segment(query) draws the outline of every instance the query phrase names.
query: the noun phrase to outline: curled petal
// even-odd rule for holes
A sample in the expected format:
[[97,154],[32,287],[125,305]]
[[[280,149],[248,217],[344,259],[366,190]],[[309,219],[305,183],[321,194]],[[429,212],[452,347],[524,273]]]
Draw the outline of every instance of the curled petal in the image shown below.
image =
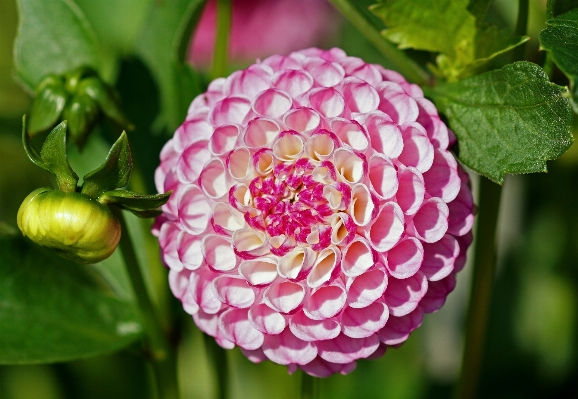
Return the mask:
[[453,236],[446,234],[438,241],[434,243],[426,243],[423,245],[424,249],[424,258],[421,270],[426,276],[429,281],[438,281],[448,276],[453,270],[456,259],[460,253],[460,246],[458,242]]
[[203,191],[209,198],[216,199],[221,198],[227,194],[230,187],[227,181],[227,172],[223,163],[220,159],[214,158],[207,162],[201,172],[198,181],[200,186]]
[[251,111],[251,102],[247,97],[235,96],[230,96],[216,103],[214,107],[211,110],[209,117],[210,123],[215,127],[232,124],[242,124]]
[[341,116],[344,112],[345,108],[345,101],[343,97],[339,92],[332,88],[320,88],[318,89],[314,89],[309,92],[309,103],[312,108],[320,113],[324,117],[328,118]]
[[220,333],[225,339],[234,343],[244,349],[249,350],[256,350],[262,346],[264,339],[263,333],[254,328],[251,324],[248,318],[248,309],[229,309],[219,315],[218,322],[218,326]]
[[303,307],[303,311],[310,319],[317,320],[322,320],[331,318],[337,315],[343,308],[346,302],[347,295],[342,284],[334,284],[320,287],[307,299]]
[[[209,141],[208,148],[212,155],[216,156],[220,156],[228,153],[234,149],[241,131],[240,127],[237,125],[224,125],[215,129]],[[203,165],[206,161],[202,163]]]
[[349,109],[353,112],[358,112],[367,113],[376,110],[380,102],[380,96],[374,87],[365,81],[356,77],[347,77],[342,82],[340,87]]
[[291,331],[296,337],[305,341],[309,341],[314,342],[314,341],[331,339],[339,335],[341,329],[340,325],[337,321],[332,319],[314,320],[310,318],[301,310],[292,316],[289,325]]
[[447,205],[441,199],[433,197],[424,202],[413,218],[411,222],[417,238],[425,242],[430,243],[435,242],[442,238],[448,229],[448,222],[449,210]]
[[181,182],[187,184],[196,182],[200,175],[204,166],[211,158],[211,153],[207,146],[208,142],[205,140],[198,141],[190,145],[184,150],[179,159],[176,166],[176,172],[178,177]]
[[213,280],[212,286],[216,297],[224,304],[237,308],[247,308],[253,304],[255,300],[255,292],[251,286],[244,279],[237,277],[233,277],[225,275],[221,275]]
[[369,138],[367,133],[363,127],[359,123],[340,118],[336,118],[331,121],[331,129],[342,142],[352,148],[354,151],[363,152],[369,147]]
[[359,182],[367,175],[367,162],[357,154],[345,148],[340,148],[335,151],[333,157],[333,162],[338,173],[347,183],[352,184]]
[[212,206],[199,187],[195,185],[189,185],[184,187],[176,193],[176,199],[179,215],[179,219],[184,228],[191,234],[196,235],[203,233],[207,229],[208,223],[211,217]]
[[222,304],[215,294],[212,288],[212,281],[219,275],[206,268],[191,272],[189,289],[195,302],[198,304],[203,312],[209,314],[216,314],[221,308]]
[[287,93],[294,98],[298,97],[313,88],[314,80],[310,73],[306,71],[294,69],[285,69],[276,73],[272,78],[272,83],[274,87]]
[[412,331],[413,331],[421,325],[424,315],[423,311],[419,308],[418,308],[413,311],[401,317],[391,316],[385,326],[378,333],[380,341],[387,345],[398,345],[406,341]]
[[310,134],[319,127],[321,121],[321,117],[318,112],[311,108],[303,107],[289,111],[284,117],[284,122],[289,129],[296,131],[303,134]]
[[377,85],[377,90],[380,96],[380,100],[379,109],[390,116],[394,122],[400,125],[404,124],[404,123],[416,121],[419,111],[416,101],[406,93],[400,85],[394,82],[383,82]]
[[243,141],[248,148],[258,148],[269,145],[278,136],[281,131],[279,124],[272,119],[266,118],[255,118],[248,123],[243,135]]
[[423,176],[427,192],[432,196],[439,197],[447,203],[453,201],[456,197],[461,187],[461,181],[458,175],[457,168],[457,162],[451,153],[445,150],[435,149],[434,154],[434,158],[432,166]]
[[367,271],[357,276],[349,278],[347,281],[347,302],[350,308],[363,308],[370,305],[381,297],[387,288],[388,278],[383,266],[380,266]]
[[178,235],[176,241],[178,256],[184,267],[189,270],[196,270],[202,265],[204,260],[201,249],[202,245],[202,237],[190,234],[185,231],[181,231]]
[[376,262],[376,256],[368,241],[361,237],[357,237],[343,250],[342,271],[347,276],[357,276],[369,270]]
[[396,194],[399,187],[398,173],[391,161],[381,154],[375,154],[369,158],[369,178],[372,190],[379,199],[386,200],[391,198]]
[[346,364],[361,358],[365,358],[371,355],[379,346],[379,339],[376,334],[370,336],[365,338],[352,338],[340,333],[339,337],[329,340],[321,341],[317,343],[318,351],[321,358],[329,362],[341,364]]
[[451,274],[441,280],[430,282],[429,284],[429,288],[426,294],[421,300],[419,304],[420,308],[426,313],[431,313],[435,312],[441,308],[445,302],[448,294],[455,288],[456,282],[455,274]]
[[398,177],[399,185],[396,194],[396,198],[397,202],[406,215],[411,215],[415,214],[423,203],[426,190],[423,176],[417,169],[410,167],[408,168],[403,168],[398,171]]
[[286,93],[282,91],[274,89],[269,89],[260,93],[255,99],[253,103],[253,110],[260,115],[271,118],[279,118],[292,108],[293,99]]
[[243,261],[239,266],[239,273],[251,284],[255,286],[267,285],[274,281],[277,277],[277,260],[273,257],[263,257],[252,260]]
[[281,333],[287,325],[287,322],[284,316],[278,312],[272,309],[264,303],[256,304],[251,307],[248,314],[249,319],[255,328],[265,334],[273,334],[273,335]]
[[388,202],[383,205],[377,217],[372,223],[365,235],[374,249],[379,252],[384,252],[392,248],[399,240],[404,231],[404,216],[402,211],[398,204],[394,202]]
[[284,331],[276,335],[266,335],[264,341],[262,348],[266,356],[271,360],[279,364],[287,365],[292,363],[301,365],[311,362],[317,355],[317,348],[315,343],[304,341],[298,338],[287,327]]
[[340,373],[344,375],[348,374],[354,370],[357,366],[356,362],[352,362],[343,364],[333,363],[326,361],[318,356],[312,361],[304,365],[301,365],[300,368],[308,374],[314,377],[320,378],[324,378],[329,376],[335,373]]
[[303,66],[306,71],[310,73],[313,78],[318,85],[326,87],[330,87],[336,85],[342,81],[345,75],[345,72],[342,66],[336,63],[318,58],[311,57],[305,62]]
[[386,304],[389,308],[391,314],[398,317],[403,316],[413,311],[424,296],[428,289],[428,282],[424,274],[419,271],[409,278],[401,279],[390,278],[388,282],[388,286],[384,294],[384,299]]
[[376,301],[365,307],[361,308],[348,307],[343,311],[342,318],[342,328],[343,334],[351,338],[363,338],[370,337],[385,325],[389,316],[389,311],[387,306],[381,301]]
[[210,234],[204,237],[201,244],[201,248],[204,259],[208,266],[217,271],[226,271],[234,269],[237,265],[238,260],[231,244],[230,240],[222,236]]
[[286,281],[271,285],[264,291],[264,300],[267,305],[278,312],[283,313],[290,313],[297,309],[302,303],[305,297],[305,290],[303,286],[297,283]]
[[423,173],[429,170],[432,165],[434,157],[434,149],[422,126],[416,123],[408,123],[402,127],[403,146],[403,150],[397,159],[406,166],[411,166]]
[[404,142],[400,128],[390,117],[382,112],[374,112],[367,115],[365,124],[370,138],[372,148],[378,153],[383,155],[388,158],[396,158],[402,153],[404,146]]
[[390,275],[398,279],[404,279],[412,276],[421,268],[424,257],[424,250],[420,241],[413,237],[408,237],[401,240],[391,249],[387,253],[386,265]]

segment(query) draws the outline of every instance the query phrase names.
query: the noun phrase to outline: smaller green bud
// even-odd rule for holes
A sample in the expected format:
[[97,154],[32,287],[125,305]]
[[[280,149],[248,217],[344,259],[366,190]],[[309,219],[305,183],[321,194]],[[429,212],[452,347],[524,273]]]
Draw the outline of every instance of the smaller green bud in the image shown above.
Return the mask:
[[101,81],[97,76],[84,78],[78,85],[78,93],[89,96],[91,98],[97,103],[101,111],[110,119],[125,129],[132,129],[132,126],[123,112],[118,95],[114,90]]
[[105,259],[110,256],[117,246],[120,239],[121,231],[120,223],[109,208],[86,195],[75,192],[68,193],[48,188],[39,188],[28,195],[20,207],[17,217],[17,223],[22,233],[36,243],[47,248],[53,249],[61,256],[79,263],[95,263]]
[[82,148],[87,140],[89,134],[97,123],[100,112],[98,107],[94,100],[89,95],[78,93],[73,96],[64,110],[64,118],[68,123],[68,131],[72,142],[76,144],[78,148]]

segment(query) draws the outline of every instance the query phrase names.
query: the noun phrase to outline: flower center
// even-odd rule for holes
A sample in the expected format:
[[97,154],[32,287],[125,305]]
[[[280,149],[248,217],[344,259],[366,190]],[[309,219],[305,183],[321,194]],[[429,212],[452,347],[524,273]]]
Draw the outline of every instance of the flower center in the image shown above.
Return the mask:
[[315,166],[306,158],[301,158],[292,164],[282,163],[275,166],[269,175],[257,177],[250,182],[249,189],[253,199],[252,206],[245,214],[245,220],[254,228],[264,231],[271,237],[285,236],[293,238],[298,244],[310,244],[314,250],[321,250],[330,245],[332,229],[330,219],[335,212],[343,209],[344,195],[344,185],[336,182],[335,168],[331,162],[327,161]]

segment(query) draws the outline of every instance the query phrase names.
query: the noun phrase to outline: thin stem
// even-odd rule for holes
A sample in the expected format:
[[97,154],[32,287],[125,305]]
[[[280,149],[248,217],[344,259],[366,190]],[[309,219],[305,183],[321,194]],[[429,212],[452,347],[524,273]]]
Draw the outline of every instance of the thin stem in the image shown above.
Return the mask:
[[[528,19],[529,11],[529,0],[519,0],[518,5],[518,13],[516,26],[514,32],[514,34],[518,36],[522,36],[526,34],[527,28]],[[526,45],[522,44],[514,49],[512,53],[513,59],[515,61],[523,60],[525,57],[525,53]]]
[[115,207],[114,212],[120,222],[122,230],[120,246],[127,272],[133,289],[140,313],[140,317],[145,330],[145,336],[143,344],[145,354],[150,362],[155,379],[155,383],[158,399],[178,399],[179,395],[177,377],[175,352],[161,328],[162,322],[151,300],[144,281],[130,234],[123,212]]
[[403,74],[409,81],[421,85],[429,83],[431,78],[428,72],[423,69],[403,52],[383,38],[371,22],[352,5],[349,0],[330,0],[337,9],[348,19],[351,24],[355,26],[376,49],[395,65],[399,72]]
[[479,211],[477,216],[476,243],[473,267],[472,286],[469,306],[466,323],[466,331],[461,376],[456,389],[455,399],[474,399],[478,383],[484,346],[496,263],[496,231],[502,187],[481,176],[480,182]]
[[319,389],[317,378],[313,377],[306,373],[302,371],[301,384],[301,399],[318,399]]
[[225,76],[227,69],[227,61],[229,37],[231,24],[232,4],[232,0],[217,0],[217,28],[213,58],[213,66],[212,73],[213,79],[220,77]]
[[203,338],[206,352],[209,359],[212,363],[212,367],[215,372],[216,383],[215,386],[216,399],[227,399],[229,396],[229,388],[228,381],[229,383],[227,354],[225,350],[217,344],[214,338],[206,334],[203,334]]

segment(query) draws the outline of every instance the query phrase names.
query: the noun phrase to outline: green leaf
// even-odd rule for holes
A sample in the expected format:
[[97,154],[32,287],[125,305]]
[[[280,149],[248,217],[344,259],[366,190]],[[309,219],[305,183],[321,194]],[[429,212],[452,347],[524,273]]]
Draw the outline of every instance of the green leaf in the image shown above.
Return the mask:
[[55,257],[43,249],[22,238],[0,240],[0,334],[0,364],[24,364],[58,362],[88,357],[117,350],[131,344],[140,337],[142,328],[132,304],[120,301],[100,288],[90,267],[77,265],[65,260]]
[[83,94],[87,95],[95,101],[105,115],[125,129],[131,128],[131,125],[121,108],[117,93],[115,93],[113,89],[105,84],[97,77],[89,77],[80,82],[78,90],[79,94]]
[[176,0],[172,2],[152,2],[149,12],[141,33],[136,42],[136,49],[137,53],[149,67],[159,87],[161,95],[161,112],[156,123],[156,127],[168,127],[172,132],[181,124],[186,114],[186,109],[182,103],[185,96],[187,106],[199,92],[192,91],[185,94],[182,85],[182,78],[187,77],[187,73],[181,73],[181,68],[175,68],[174,63],[184,64],[187,46],[190,40],[192,31],[200,16],[204,0]]
[[[410,48],[442,53],[453,59],[464,56],[458,54],[458,48],[466,52],[473,48],[476,21],[474,16],[467,11],[469,0],[400,0],[386,1],[382,0],[370,9],[382,19],[388,27],[382,34],[403,49]],[[465,57],[471,58],[473,54]]]
[[122,208],[132,212],[137,216],[145,218],[157,216],[160,212],[157,210],[167,202],[172,192],[172,191],[160,194],[150,195],[146,195],[126,190],[113,190],[102,194],[98,199],[102,204],[116,204]]
[[87,65],[99,70],[99,50],[95,34],[79,8],[70,0],[18,0],[20,22],[14,50],[15,65],[18,75],[30,89],[36,87],[44,77],[50,74],[60,75],[78,66]]
[[556,158],[566,151],[573,141],[571,130],[572,114],[566,94],[566,89],[551,83],[542,69],[533,63],[525,62],[516,62],[501,69],[489,72],[454,83],[445,84],[425,91],[431,96],[438,107],[448,118],[450,126],[457,136],[459,147],[459,158],[465,165],[496,182],[501,184],[506,173],[546,172],[546,161]]
[[578,8],[568,12],[546,22],[547,28],[540,33],[541,48],[550,52],[553,60],[569,79],[570,83],[574,110],[578,114],[578,87],[577,83],[578,79]]
[[549,19],[553,18],[559,15],[567,12],[573,9],[578,8],[578,0],[548,0],[547,5],[546,18]]
[[26,130],[26,117],[24,115],[22,125],[22,142],[25,152],[28,157],[34,164],[47,171],[50,172],[50,168],[46,165],[37,149],[35,148],[31,138],[28,134]]
[[65,89],[63,79],[54,75],[48,75],[41,83],[36,91],[36,95],[33,101],[30,120],[29,131],[33,134],[45,131],[54,127],[59,120],[67,100],[68,95]]
[[429,66],[436,74],[450,81],[462,79],[473,74],[495,57],[527,41],[527,37],[510,37],[509,31],[485,24],[483,20],[489,4],[486,0],[470,4],[470,0],[381,0],[370,9],[382,19],[388,27],[382,34],[401,48],[410,48],[440,53],[436,59],[437,66]]
[[84,182],[81,192],[93,198],[97,198],[104,192],[127,186],[132,169],[132,158],[127,136],[124,131],[111,148],[104,163],[99,167],[83,177]]
[[68,192],[74,192],[78,181],[78,177],[75,172],[71,169],[67,159],[66,148],[66,138],[67,124],[64,120],[50,132],[46,139],[40,152],[40,156],[48,169],[56,178],[58,187],[61,191]]

